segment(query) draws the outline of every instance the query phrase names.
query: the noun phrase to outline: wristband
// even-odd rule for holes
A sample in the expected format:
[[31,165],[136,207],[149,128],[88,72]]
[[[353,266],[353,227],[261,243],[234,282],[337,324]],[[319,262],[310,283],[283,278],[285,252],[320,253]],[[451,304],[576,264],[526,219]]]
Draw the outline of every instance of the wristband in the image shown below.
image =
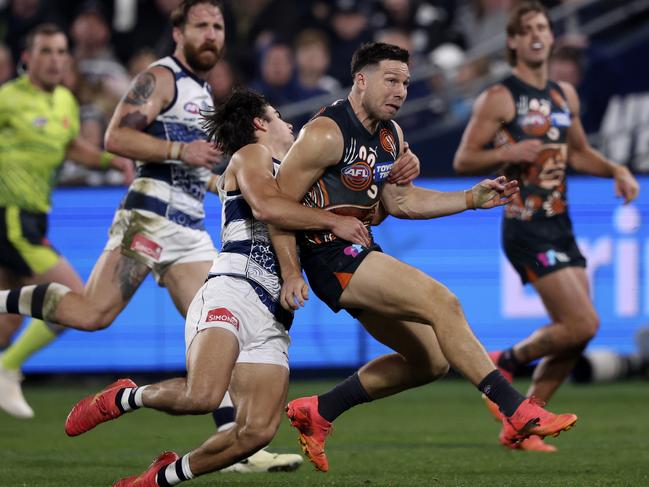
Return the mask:
[[464,191],[466,204],[466,208],[469,209],[475,210],[476,208],[473,195],[472,189],[470,189]]
[[100,156],[100,162],[99,166],[100,168],[105,170],[111,167],[111,163],[116,156],[106,151],[103,151]]
[[177,141],[171,142],[173,141],[168,141],[167,143],[166,160],[181,160],[183,151],[184,151],[185,145],[184,143]]

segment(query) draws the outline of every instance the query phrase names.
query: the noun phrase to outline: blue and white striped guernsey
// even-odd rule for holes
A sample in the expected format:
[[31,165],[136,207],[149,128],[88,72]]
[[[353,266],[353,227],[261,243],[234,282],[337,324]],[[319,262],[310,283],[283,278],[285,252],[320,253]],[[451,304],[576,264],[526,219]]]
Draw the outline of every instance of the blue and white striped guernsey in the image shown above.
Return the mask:
[[[223,187],[225,178],[221,177],[218,182],[219,195],[222,205],[222,228],[221,235],[222,247],[209,272],[208,278],[221,275],[245,278],[255,290],[260,299],[269,310],[288,330],[293,320],[293,314],[283,309],[279,303],[281,285],[279,264],[271,244],[270,236],[266,225],[253,217],[252,210],[239,190],[225,191]],[[274,160],[274,174],[276,174],[280,164]]]
[[[137,162],[137,176],[131,185],[128,193],[122,203],[122,208],[153,212],[185,227],[204,230],[204,197],[211,174],[209,169],[187,165],[178,160],[167,160],[161,163]],[[154,62],[151,66],[161,66],[170,70],[175,78],[175,91],[174,98],[144,131],[150,135],[163,140],[189,143],[206,137],[201,125],[202,121],[200,112],[214,107],[209,85],[187,69],[172,55]]]

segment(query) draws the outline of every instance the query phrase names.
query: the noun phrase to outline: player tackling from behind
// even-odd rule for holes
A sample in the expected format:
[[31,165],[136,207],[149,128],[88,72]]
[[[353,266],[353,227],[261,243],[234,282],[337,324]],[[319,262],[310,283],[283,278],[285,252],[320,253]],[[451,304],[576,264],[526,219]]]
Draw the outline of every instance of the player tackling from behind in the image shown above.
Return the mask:
[[279,425],[288,389],[288,362],[289,330],[297,303],[283,308],[280,303],[281,282],[279,272],[287,276],[283,284],[301,305],[307,297],[307,287],[300,272],[299,263],[284,247],[295,244],[293,236],[284,232],[269,233],[266,223],[271,221],[291,229],[304,228],[326,230],[360,245],[369,245],[369,235],[364,225],[356,218],[303,207],[279,194],[274,177],[281,160],[293,141],[292,127],[260,96],[251,92],[237,92],[209,116],[208,130],[232,159],[217,184],[222,204],[222,249],[212,264],[207,281],[194,297],[187,314],[185,333],[187,352],[187,377],[139,387],[129,379],[123,379],[78,403],[69,414],[66,424],[67,435],[76,436],[98,425],[142,406],[174,414],[204,414],[216,407],[229,387],[238,409],[235,427],[212,435],[201,446],[181,457],[171,452],[162,453],[149,469],[142,474],[120,480],[114,486],[167,487],[228,466],[252,454],[271,441]]
[[[507,28],[507,48],[513,71],[510,77],[488,89],[479,97],[455,157],[454,166],[459,173],[482,173],[499,170],[509,177],[518,180],[521,191],[505,212],[502,226],[504,251],[524,284],[531,283],[539,294],[552,321],[509,349],[491,354],[493,360],[509,380],[520,366],[539,359],[528,393],[547,402],[567,377],[581,353],[598,329],[599,319],[590,297],[586,263],[575,241],[566,201],[566,169],[568,164],[579,172],[615,179],[616,194],[623,197],[626,204],[636,198],[639,190],[638,183],[626,167],[612,163],[588,144],[579,116],[579,99],[574,87],[566,82],[555,83],[548,79],[548,62],[554,39],[547,12],[539,2],[523,2],[512,11]],[[505,422],[499,437],[500,443],[511,448],[550,452],[557,449],[535,436],[519,443]],[[501,418],[497,408],[488,402],[494,416]],[[492,142],[495,148],[485,148]]]
[[[211,169],[219,160],[219,151],[206,140],[199,111],[210,108],[213,104],[206,76],[224,51],[225,25],[220,1],[214,0],[184,0],[172,13],[173,36],[176,47],[173,55],[160,59],[137,76],[129,91],[117,106],[107,132],[107,146],[114,152],[138,161],[137,175],[115,216],[104,251],[97,262],[81,294],[55,282],[0,292],[0,311],[45,318],[49,322],[88,331],[98,330],[109,326],[134,295],[143,280],[151,272],[160,285],[166,287],[179,312],[185,317],[193,296],[204,282],[216,252],[204,224],[204,198],[212,177]],[[232,468],[238,471],[294,470],[303,460],[298,454],[277,455],[261,450],[254,457]],[[234,425],[234,408],[227,393],[223,405],[213,415],[220,429]]]
[[[496,368],[468,325],[458,299],[442,284],[418,270],[384,253],[374,242],[369,246],[354,245],[326,232],[305,232],[301,239],[300,258],[313,292],[335,311],[345,309],[358,319],[372,335],[396,352],[371,361],[327,394],[296,399],[288,403],[287,414],[299,432],[304,452],[319,470],[326,471],[329,465],[323,448],[332,421],[350,407],[427,383],[445,374],[450,364],[498,405],[514,435],[520,440],[532,434],[553,435],[571,427],[578,418],[572,414],[554,415],[517,392]],[[380,204],[389,215],[409,219],[428,219],[458,213],[467,209],[490,208],[508,203],[517,190],[516,182],[506,182],[504,177],[483,181],[467,191],[442,192],[386,182],[386,177],[394,161],[404,153],[403,133],[393,119],[405,100],[409,79],[409,52],[396,46],[382,43],[370,43],[359,48],[353,56],[351,70],[353,86],[347,98],[328,107],[304,127],[284,160],[277,180],[282,192],[309,206],[324,208],[336,213],[356,215],[368,225],[375,219]]]

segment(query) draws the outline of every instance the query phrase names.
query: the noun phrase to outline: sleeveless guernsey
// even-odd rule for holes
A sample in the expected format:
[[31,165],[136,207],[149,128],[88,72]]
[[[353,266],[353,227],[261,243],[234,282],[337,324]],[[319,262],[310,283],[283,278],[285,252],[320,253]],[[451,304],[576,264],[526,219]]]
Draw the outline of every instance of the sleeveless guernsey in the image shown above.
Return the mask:
[[[186,165],[178,160],[167,160],[161,163],[153,163],[137,162],[137,175],[122,205],[122,209],[130,209],[151,211],[185,227],[204,230],[204,197],[211,174],[210,169]],[[151,66],[162,66],[170,70],[175,78],[175,94],[171,102],[144,131],[150,135],[163,140],[183,142],[187,143],[206,138],[201,126],[201,111],[213,108],[211,92],[208,83],[198,78],[184,66],[172,55],[154,62]]]
[[536,161],[532,163],[512,164],[505,168],[505,176],[519,181],[520,192],[512,204],[506,208],[505,219],[534,220],[551,218],[566,212],[566,193],[567,131],[571,124],[572,115],[563,92],[557,83],[550,81],[542,91],[527,84],[512,74],[501,83],[511,92],[517,110],[514,119],[504,124],[498,133],[494,142],[495,146],[531,139],[540,140],[543,144]]

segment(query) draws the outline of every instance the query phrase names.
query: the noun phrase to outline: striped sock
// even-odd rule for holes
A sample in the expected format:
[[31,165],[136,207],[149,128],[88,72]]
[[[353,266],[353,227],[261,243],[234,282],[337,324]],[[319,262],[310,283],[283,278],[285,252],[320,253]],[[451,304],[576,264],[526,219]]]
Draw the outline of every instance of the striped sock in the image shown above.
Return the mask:
[[227,390],[218,409],[217,409],[212,412],[213,419],[217,427],[217,431],[223,431],[232,428],[235,424],[235,420],[236,412],[232,402],[228,391]]
[[189,454],[187,454],[175,462],[170,464],[165,468],[159,471],[156,478],[156,482],[159,487],[168,487],[176,485],[184,481],[194,478],[194,476],[190,469],[189,462]]
[[31,285],[0,292],[0,313],[18,314],[48,321],[54,321],[53,318],[57,305],[64,295],[71,291],[69,288],[61,284],[55,283],[50,283],[41,285]]
[[122,389],[116,396],[116,403],[119,409],[124,413],[138,409],[143,406],[142,395],[147,386],[141,386],[139,387]]

